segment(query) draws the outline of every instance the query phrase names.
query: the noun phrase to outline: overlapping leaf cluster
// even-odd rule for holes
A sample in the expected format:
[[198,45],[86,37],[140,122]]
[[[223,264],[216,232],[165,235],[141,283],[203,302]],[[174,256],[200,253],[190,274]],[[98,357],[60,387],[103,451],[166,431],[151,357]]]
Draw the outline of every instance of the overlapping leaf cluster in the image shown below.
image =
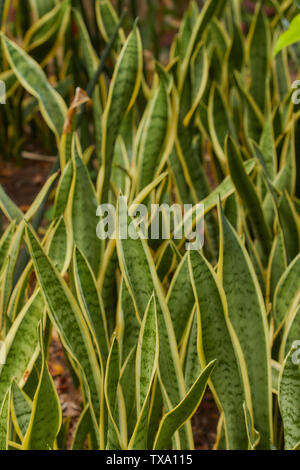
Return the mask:
[[[192,1],[172,46],[168,65],[156,64],[152,85],[146,81],[143,64],[143,47],[137,23],[126,35],[109,0],[95,2],[95,19],[103,41],[109,44],[113,71],[98,75],[100,62],[96,45],[92,41],[82,11],[70,2],[33,2],[38,20],[27,32],[22,48],[10,38],[2,17],[1,56],[8,93],[19,94],[24,119],[38,122],[56,142],[61,173],[52,175],[25,215],[20,211],[0,187],[0,208],[10,222],[0,241],[0,280],[1,338],[5,345],[6,359],[0,369],[0,449],[64,449],[69,422],[63,418],[60,404],[47,364],[47,353],[53,327],[57,330],[75,382],[80,384],[84,406],[72,442],[72,449],[90,448],[97,449],[190,449],[194,447],[190,418],[195,414],[208,382],[220,411],[216,449],[297,449],[300,443],[300,383],[299,352],[300,328],[299,181],[297,177],[299,112],[293,102],[288,60],[298,66],[298,48],[282,49],[274,59],[271,53],[282,24],[297,13],[293,2],[272,2],[276,13],[269,19],[259,4],[246,34],[243,28],[241,1],[207,0],[201,10]],[[192,227],[195,222],[196,204],[203,203],[205,211],[205,243],[202,251],[185,251],[185,242],[171,233],[170,240],[144,240],[127,209],[123,195],[130,204],[190,204],[195,207],[186,216]],[[91,99],[79,88],[72,104],[64,99],[65,84],[70,81],[69,52],[63,36],[71,21],[76,30],[78,51],[91,86]],[[117,210],[115,237],[102,242],[97,235],[97,206],[111,202]],[[53,220],[42,238],[38,234],[36,220],[56,180]],[[62,50],[66,52],[64,69],[59,71],[57,86],[53,87],[44,72]],[[125,240],[118,234],[130,224],[131,237]],[[6,13],[8,2],[0,2]],[[168,221],[163,212],[162,225]]]

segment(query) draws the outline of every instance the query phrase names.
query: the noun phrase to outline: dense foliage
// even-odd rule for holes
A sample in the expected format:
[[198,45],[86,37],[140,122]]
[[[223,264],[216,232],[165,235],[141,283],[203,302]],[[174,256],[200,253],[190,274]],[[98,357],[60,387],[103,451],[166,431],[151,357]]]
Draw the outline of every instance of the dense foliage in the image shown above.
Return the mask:
[[[32,140],[44,151],[57,153],[57,160],[49,179],[25,215],[0,187],[0,208],[8,222],[0,239],[0,321],[2,364],[0,371],[0,449],[64,449],[69,421],[63,420],[60,402],[46,361],[53,328],[58,332],[75,383],[81,390],[84,405],[72,442],[72,449],[88,447],[94,449],[192,449],[194,445],[190,419],[196,413],[208,383],[220,412],[216,449],[295,449],[300,446],[300,292],[299,107],[293,99],[292,75],[296,75],[300,59],[298,44],[284,48],[299,38],[279,40],[276,57],[273,53],[277,38],[297,14],[296,1],[258,2],[253,16],[246,15],[240,0],[206,0],[201,8],[192,0],[171,46],[168,63],[164,62],[153,32],[152,41],[157,59],[152,69],[144,62],[143,45],[148,32],[118,14],[109,0],[95,0],[91,18],[76,0],[36,0],[17,2],[15,22],[9,19],[10,0],[0,0],[0,79],[6,83],[6,105],[0,106],[0,150],[3,157],[20,159],[24,141]],[[205,243],[200,251],[185,251],[185,238],[178,239],[178,226],[167,240],[143,240],[123,197],[127,197],[128,204],[191,204],[194,208],[186,215],[191,231],[196,222],[196,205],[202,203],[205,211]],[[97,237],[97,206],[111,202],[116,209],[116,236],[104,241]],[[45,234],[38,230],[46,202],[53,205],[53,216]],[[120,230],[130,224],[131,238],[120,237]],[[167,223],[163,212],[160,223]]]

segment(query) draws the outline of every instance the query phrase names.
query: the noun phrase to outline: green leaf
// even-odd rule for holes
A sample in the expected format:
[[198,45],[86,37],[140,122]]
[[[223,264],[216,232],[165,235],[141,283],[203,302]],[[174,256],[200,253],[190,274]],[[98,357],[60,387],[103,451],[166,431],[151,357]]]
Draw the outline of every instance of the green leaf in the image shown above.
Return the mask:
[[249,137],[255,141],[259,143],[264,125],[264,116],[258,105],[256,103],[250,93],[246,88],[241,73],[235,70],[234,76],[238,89],[245,104],[246,109],[243,114],[244,120],[244,126],[247,131]]
[[82,313],[76,301],[65,282],[61,277],[59,273],[45,253],[34,233],[28,227],[27,232],[27,243],[31,254],[38,279],[41,286],[43,294],[48,306],[51,319],[58,331],[62,341],[67,350],[80,365],[81,369],[85,375],[91,394],[91,398],[97,421],[100,416],[100,401],[101,379],[99,367],[91,338]]
[[106,450],[120,450],[125,448],[125,445],[122,440],[118,426],[118,395],[119,389],[120,367],[120,361],[119,346],[115,336],[114,335],[112,342],[108,358],[106,369],[104,385],[106,403],[108,411],[108,428]]
[[12,224],[9,224],[6,230],[2,236],[0,240],[0,266],[3,266],[4,264],[5,259],[8,253],[13,237],[15,229],[15,223],[10,223]]
[[[142,318],[149,302],[154,290],[157,309],[157,313],[159,333],[159,346],[160,350],[159,361],[159,371],[164,390],[164,397],[166,404],[170,409],[178,404],[184,396],[185,392],[185,388],[183,375],[179,359],[175,334],[173,328],[170,315],[162,288],[156,272],[154,262],[147,244],[139,236],[134,225],[132,225],[132,219],[128,218],[127,205],[123,197],[119,199],[118,211],[117,230],[117,246],[118,254],[121,270],[137,311],[140,318]],[[122,235],[127,228],[131,223],[131,229],[135,239],[128,237],[126,240]],[[139,286],[143,286],[142,290]]]
[[[2,94],[0,97],[1,103],[4,99],[6,100],[11,97],[19,86],[19,83],[17,78],[12,70],[8,70],[1,73],[0,74],[0,79],[4,82],[5,86],[5,96]],[[4,93],[2,91],[1,89],[1,93]]]
[[300,250],[300,240],[299,219],[294,207],[293,203],[291,199],[286,190],[281,197],[278,209],[279,218],[283,233],[284,237],[287,256],[288,261],[292,261],[296,257]]
[[260,434],[255,430],[253,422],[252,417],[245,403],[243,405],[247,430],[248,438],[248,450],[255,450],[260,442]]
[[12,419],[14,427],[21,441],[22,441],[27,431],[32,411],[32,402],[28,396],[20,389],[14,380],[12,383],[12,404],[11,402]]
[[1,403],[0,408],[0,449],[1,451],[6,450],[8,450],[9,432],[9,427],[10,415],[9,415],[11,395],[11,389],[9,388],[6,393],[4,399],[0,403]]
[[184,120],[184,125],[188,126],[200,102],[205,90],[207,85],[209,66],[207,54],[204,44],[200,42],[195,51],[191,59],[191,75],[192,97],[192,106],[189,112],[186,116]]
[[31,371],[37,357],[39,350],[37,327],[42,318],[44,311],[44,303],[40,291],[36,291],[26,304],[14,322],[5,339],[6,355],[6,360],[0,371],[0,403],[2,403],[6,392],[14,377],[18,385],[22,387],[26,381]]
[[91,424],[91,419],[90,415],[89,404],[87,404],[81,414],[77,424],[72,444],[72,450],[83,450],[86,439],[89,433],[90,428]]
[[299,41],[300,39],[300,16],[298,13],[298,15],[294,17],[289,26],[289,29],[280,36],[276,42],[274,50],[273,55],[275,55],[284,48],[293,44]]
[[299,285],[300,271],[300,253],[290,264],[286,270],[283,274],[279,282],[274,295],[273,309],[273,313],[275,321],[275,325],[278,332],[287,317],[288,313],[292,311],[297,305],[299,301],[300,297]]
[[[230,176],[229,176],[224,179],[222,183],[209,194],[206,198],[198,203],[204,205],[204,215],[208,214],[213,208],[217,206],[219,199],[225,200],[234,193],[234,185]],[[189,234],[200,220],[196,216],[197,205],[196,205],[185,214],[183,222],[185,227]],[[244,169],[247,175],[251,173],[255,166],[254,160],[250,160],[244,163]],[[183,233],[183,224],[179,224],[176,230],[173,235],[174,240],[178,239],[179,235]],[[178,244],[180,245],[186,240],[184,239]]]
[[249,217],[251,221],[253,230],[260,243],[262,250],[262,257],[265,264],[266,260],[271,248],[271,241],[270,232],[265,220],[261,202],[254,185],[246,173],[240,153],[236,145],[232,139],[228,136],[226,143],[226,153],[231,177],[239,195],[248,211]]
[[283,420],[285,449],[288,450],[292,450],[300,441],[300,430],[299,426],[300,418],[300,402],[299,398],[300,392],[300,377],[299,354],[299,344],[298,347],[292,347],[285,360],[280,377],[279,390],[279,403],[281,415]]
[[132,436],[137,423],[137,417],[136,394],[136,351],[137,339],[135,345],[131,350],[126,359],[121,370],[120,384],[124,392],[124,398],[126,411],[127,423],[127,428],[128,436]]
[[50,235],[51,239],[50,238],[49,245],[48,254],[51,259],[56,267],[61,273],[65,273],[69,266],[71,260],[72,236],[68,231],[65,223],[63,218],[61,217],[58,222],[53,229],[53,233]]
[[140,413],[148,396],[158,361],[159,344],[158,339],[158,333],[157,316],[155,299],[154,294],[150,300],[145,313],[141,327],[138,343],[136,361],[136,373],[137,395],[137,405],[138,413]]
[[44,72],[36,61],[35,61],[15,43],[10,40],[1,32],[2,45],[3,44],[6,56],[14,72],[24,88],[31,94],[38,99],[41,112],[46,122],[53,132],[59,137],[61,136],[63,130],[65,117],[67,110],[65,103],[61,96],[49,83]]
[[277,156],[276,152],[274,135],[273,126],[273,122],[271,116],[269,115],[266,120],[260,142],[260,147],[268,173],[272,181],[274,180],[277,170]]
[[70,216],[70,223],[72,227],[74,242],[84,254],[92,268],[94,272],[97,276],[99,267],[101,250],[101,242],[97,236],[96,230],[98,221],[96,215],[98,205],[95,191],[89,175],[80,155],[80,146],[78,138],[76,136],[73,141],[73,180],[70,193],[69,205],[70,204],[68,215]]
[[138,193],[153,181],[159,160],[163,152],[165,144],[167,143],[166,138],[171,138],[168,134],[168,122],[171,115],[170,103],[167,91],[165,86],[162,82],[153,93],[153,96],[149,102],[145,112],[143,121],[141,123],[141,131],[138,135],[140,144],[139,145],[137,153],[138,171]]
[[199,10],[198,6],[195,1],[191,1],[188,9],[185,13],[182,21],[178,35],[177,43],[177,47],[176,54],[178,54],[180,61],[184,60],[188,51],[190,41],[197,21],[199,18]]
[[125,362],[128,356],[136,345],[138,340],[140,329],[140,319],[138,319],[135,307],[125,282],[123,278],[120,285],[120,300],[117,313],[117,327],[121,350],[122,352],[122,362]]
[[60,429],[62,421],[62,413],[59,398],[52,378],[47,365],[42,336],[42,328],[40,323],[40,347],[42,358],[42,367],[38,386],[34,398],[32,406],[32,412],[26,435],[25,435],[22,447],[26,450],[49,450],[53,449],[55,439]]
[[273,300],[274,294],[279,281],[281,277],[285,271],[287,267],[287,259],[285,245],[282,230],[278,227],[278,235],[274,238],[273,245],[270,256],[267,274],[267,291],[266,296],[268,300]]
[[163,450],[168,449],[173,435],[187,420],[191,418],[196,411],[202,399],[210,376],[215,366],[216,361],[211,361],[203,371],[195,383],[181,402],[177,407],[166,414],[161,422],[154,444],[154,449]]
[[[290,195],[294,195],[295,191],[296,183],[296,173],[297,175],[296,166],[295,143],[293,133],[287,135],[284,145],[283,151],[281,157],[281,167],[275,178],[273,182],[274,186],[278,191],[283,192],[285,189]],[[272,195],[268,192],[264,200],[263,205],[265,216],[267,222],[270,227],[274,224],[275,212],[272,199]]]
[[269,24],[263,11],[261,4],[259,4],[255,15],[252,22],[249,34],[249,49],[250,61],[251,79],[250,94],[263,113],[266,105],[267,84],[269,68],[269,58],[270,54],[269,50],[270,46],[270,39]]
[[104,167],[103,178],[98,181],[98,186],[101,197],[101,202],[104,203],[108,202],[108,196],[110,181],[112,162],[115,144],[120,130],[122,121],[133,105],[137,96],[140,86],[142,74],[142,45],[139,31],[136,25],[129,36],[123,47],[117,62],[109,90],[108,100],[104,111],[103,120],[102,159],[102,163]]
[[198,350],[198,338],[197,317],[196,304],[192,314],[189,332],[185,334],[186,338],[183,344],[182,349],[184,353],[184,374],[186,386],[187,390],[189,390],[195,382],[200,374],[202,370],[201,364],[199,359]]
[[27,30],[24,40],[24,48],[28,54],[29,54],[43,67],[48,64],[55,55],[59,46],[61,45],[65,37],[66,31],[69,25],[71,8],[71,4],[70,0],[64,0],[64,1],[56,5],[57,6],[44,15]]
[[276,82],[279,96],[281,103],[290,92],[291,87],[288,62],[287,49],[278,52],[275,59],[276,61]]
[[290,312],[287,319],[286,319],[281,346],[279,356],[280,361],[283,362],[285,357],[289,352],[295,342],[299,341],[300,335],[300,306],[298,306]]
[[137,348],[136,359],[136,399],[138,420],[129,445],[129,449],[140,450],[144,450],[147,448],[148,426],[148,411],[151,388],[155,375],[157,371],[159,354],[159,339],[155,298],[154,293],[150,300],[145,313],[141,327]]
[[71,186],[73,177],[73,166],[72,161],[69,161],[64,168],[60,179],[58,185],[55,198],[54,213],[54,218],[57,218],[63,215],[67,206]]
[[31,4],[34,12],[38,18],[39,18],[51,11],[55,6],[56,2],[56,0],[31,0]]
[[74,275],[78,297],[82,310],[85,314],[92,333],[95,339],[99,349],[99,351],[103,366],[105,366],[108,355],[108,337],[105,314],[102,303],[97,290],[96,280],[94,276],[91,268],[87,260],[79,249],[75,247],[74,256]]
[[128,194],[130,185],[130,180],[129,176],[130,172],[130,161],[129,163],[126,147],[123,139],[120,135],[117,140],[114,153],[112,169],[111,178],[111,183],[115,193],[117,196],[120,193],[124,194]]
[[262,449],[267,449],[272,438],[272,415],[271,362],[266,311],[262,294],[254,269],[248,254],[237,234],[227,220],[219,203],[220,236],[220,243],[219,276],[222,281],[227,300],[229,318],[239,340],[244,356],[250,383],[253,406],[254,424],[261,436],[260,445]]
[[227,135],[230,135],[236,139],[236,133],[232,119],[229,113],[229,108],[228,103],[226,103],[222,92],[218,85],[214,83],[211,88],[208,109],[208,115],[209,129],[214,149],[222,165],[226,165],[225,146],[225,142]]
[[[110,0],[96,0],[95,5],[96,17],[98,26],[104,40],[109,43],[119,22],[119,20],[117,15]],[[125,42],[125,38],[123,30],[120,30],[118,34],[119,35],[119,39],[117,43],[117,46]]]
[[102,298],[107,322],[108,332],[109,336],[111,336],[115,328],[117,301],[118,294],[117,290],[116,279],[116,271],[118,267],[117,255],[116,250],[116,244],[115,240],[109,240],[108,244],[103,256],[100,273],[99,280],[99,288],[100,294]]
[[242,29],[242,23],[234,23],[233,28],[233,34],[230,47],[230,51],[228,57],[228,64],[229,70],[232,74],[236,70],[240,71],[244,63],[245,57],[245,40],[244,35]]
[[185,255],[177,269],[174,275],[168,292],[167,301],[176,337],[177,343],[180,344],[188,324],[195,303],[195,299],[190,279],[188,264],[188,256]]
[[279,378],[281,370],[281,365],[277,362],[278,361],[272,360],[272,393],[278,395],[279,391]]
[[211,383],[217,402],[221,406],[225,416],[226,441],[228,449],[248,449],[248,441],[244,419],[243,406],[245,399],[245,391],[241,375],[243,364],[239,364],[242,355],[240,351],[237,359],[236,351],[238,344],[234,336],[228,317],[228,309],[224,292],[212,268],[204,258],[197,251],[189,251],[189,264],[191,279],[196,300],[198,316],[199,340],[198,348],[202,369],[213,360],[217,359],[217,365],[211,377]]
[[18,227],[14,235],[10,245],[7,260],[8,258],[8,262],[2,286],[3,291],[0,301],[1,308],[0,313],[1,327],[5,322],[5,318],[4,316],[7,312],[8,305],[10,297],[12,292],[13,282],[13,278],[16,265],[20,250],[20,248],[24,233],[24,229],[25,227],[23,222],[21,222]]
[[191,57],[196,47],[201,39],[206,29],[212,20],[214,16],[217,16],[219,12],[223,9],[225,4],[225,0],[208,0],[204,5],[201,12],[198,16],[195,22],[193,16],[195,16],[195,8],[193,9],[191,8],[190,14],[192,17],[192,31],[187,30],[186,35],[187,46],[181,52],[182,57],[182,61],[179,74],[179,90],[181,90],[184,84],[188,70],[188,66],[190,62]]
[[[90,81],[94,79],[95,75],[99,66],[99,60],[95,51],[91,43],[90,36],[81,14],[76,8],[73,11],[77,26],[78,26],[79,38],[81,47],[89,78]],[[92,103],[94,123],[94,133],[96,145],[96,151],[99,162],[101,162],[102,129],[102,121],[103,108],[100,97],[100,87],[98,83],[95,87],[91,97],[92,99]]]

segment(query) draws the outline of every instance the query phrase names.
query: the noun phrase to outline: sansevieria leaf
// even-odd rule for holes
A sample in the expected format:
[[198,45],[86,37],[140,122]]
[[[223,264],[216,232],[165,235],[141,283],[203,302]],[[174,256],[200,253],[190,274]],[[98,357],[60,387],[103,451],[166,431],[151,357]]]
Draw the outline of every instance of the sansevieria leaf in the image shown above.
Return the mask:
[[57,190],[56,195],[54,207],[54,218],[60,217],[60,216],[64,215],[67,205],[71,186],[73,177],[73,163],[70,159],[65,166],[63,170],[59,181]]
[[[204,214],[206,214],[212,210],[213,208],[217,206],[219,199],[225,200],[234,193],[234,185],[232,180],[229,175],[222,182],[219,186],[215,189],[205,198],[201,201],[199,203],[204,205]],[[179,240],[180,236],[179,235],[183,233],[183,224],[184,224],[188,233],[192,231],[193,227],[199,222],[199,217],[201,218],[203,216],[202,212],[197,219],[197,208],[198,204],[196,204],[192,209],[185,213],[183,223],[178,225],[174,233],[174,238]],[[255,167],[255,163],[253,159],[244,163],[244,167],[246,174],[251,173]],[[182,244],[182,241],[179,243]]]
[[78,298],[83,310],[86,315],[94,337],[97,343],[104,366],[108,355],[108,337],[106,320],[102,303],[97,290],[96,280],[95,279],[91,268],[87,260],[79,249],[75,248],[73,260],[74,260],[74,272],[75,282],[78,293]]
[[273,312],[275,321],[276,329],[279,329],[284,321],[288,312],[292,310],[299,303],[300,293],[299,289],[300,267],[300,253],[288,267],[283,274],[278,284],[274,295]]
[[146,311],[144,317],[139,338],[136,361],[136,375],[137,383],[136,381],[137,393],[137,406],[138,412],[141,412],[147,397],[151,383],[154,377],[154,373],[157,365],[159,348],[158,335],[157,317],[155,297],[153,296],[150,300]]
[[111,168],[114,149],[119,130],[120,130],[123,118],[133,105],[137,96],[140,87],[142,72],[142,45],[139,31],[136,24],[123,47],[117,62],[111,84],[110,85],[108,100],[104,111],[103,122],[102,157],[102,163],[104,167],[103,178],[100,182],[100,186],[101,202],[106,203],[108,199],[108,194],[110,182]]
[[74,297],[68,287],[51,261],[44,252],[38,240],[33,232],[28,227],[27,232],[27,240],[37,274],[42,290],[43,295],[48,305],[52,320],[60,334],[63,342],[65,346],[70,353],[80,364],[87,380],[91,395],[91,399],[97,419],[100,419],[100,399],[101,379],[99,367],[91,338],[82,313]]
[[10,246],[13,236],[15,229],[15,224],[11,222],[7,228],[0,239],[0,266],[4,266],[4,262]]
[[269,29],[269,24],[267,21],[261,5],[259,4],[250,29],[249,36],[249,49],[251,73],[251,84],[250,91],[253,98],[261,110],[264,112],[266,101],[266,93],[269,65],[269,48],[270,44]]
[[191,62],[191,73],[192,95],[192,105],[191,109],[187,115],[184,120],[184,125],[188,126],[194,113],[198,106],[207,85],[208,73],[209,67],[207,54],[203,43],[200,42],[195,51],[192,57]]
[[63,218],[61,217],[56,224],[53,229],[53,231],[49,237],[50,238],[49,245],[48,254],[59,271],[63,274],[67,271],[71,260],[72,252],[72,235],[67,228]]
[[71,0],[64,0],[63,2],[58,4],[48,13],[41,18],[35,23],[31,27],[26,33],[26,37],[24,39],[24,47],[26,51],[35,58],[42,67],[48,64],[55,55],[65,36],[70,19],[71,5]]
[[0,449],[1,451],[6,450],[8,450],[9,430],[9,423],[10,417],[9,413],[10,409],[11,391],[10,386],[7,391],[3,401],[0,406]]
[[77,424],[72,445],[72,450],[83,450],[86,439],[89,432],[91,419],[90,417],[89,404],[87,404],[81,414]]
[[105,376],[104,387],[105,398],[108,411],[108,427],[106,449],[109,450],[120,450],[125,448],[125,444],[122,439],[118,425],[118,394],[120,390],[119,386],[120,370],[120,358],[118,341],[114,335],[112,342],[107,363]]
[[[108,43],[113,35],[119,20],[117,15],[110,0],[96,0],[95,5],[96,17],[98,26],[100,30],[104,40]],[[119,43],[124,43],[125,39],[123,30],[119,30]]]
[[21,83],[28,92],[38,99],[41,112],[48,125],[58,138],[62,133],[64,125],[64,121],[67,110],[64,100],[54,89],[49,83],[44,72],[36,61],[35,61],[15,43],[10,40],[1,32],[1,38],[7,58],[14,72]]
[[[243,405],[246,395],[241,373],[243,365],[238,362],[236,349],[237,343],[233,341],[234,337],[228,317],[228,309],[224,292],[212,268],[204,258],[197,251],[190,251],[189,256],[190,273],[198,310],[198,328],[200,328],[198,349],[202,368],[216,358],[218,362],[210,379],[219,404],[224,412],[225,420],[226,443],[229,449],[248,449],[248,439],[244,420]],[[241,359],[241,350],[238,358]]]
[[168,449],[168,446],[175,431],[179,429],[195,412],[201,402],[207,383],[215,365],[215,361],[208,364],[180,404],[174,409],[164,416],[162,421],[153,447],[160,450]]
[[12,387],[11,408],[13,425],[20,439],[23,440],[24,437],[27,431],[31,416],[32,408],[32,402],[22,389],[20,389],[15,381],[12,381]]
[[87,259],[93,271],[97,276],[99,267],[101,251],[101,242],[97,236],[96,230],[97,224],[97,219],[96,214],[98,205],[95,190],[90,178],[88,171],[82,159],[80,146],[78,138],[76,136],[73,140],[72,152],[73,176],[72,184],[70,190],[70,198],[68,202],[67,217],[67,223],[71,224],[74,241]]
[[208,109],[208,117],[209,129],[213,145],[216,153],[222,165],[226,165],[225,146],[225,141],[227,134],[235,138],[236,136],[236,132],[229,112],[228,105],[225,100],[218,85],[214,84],[212,85],[210,93]]
[[32,412],[26,435],[23,442],[23,448],[33,450],[53,449],[54,445],[54,441],[59,431],[62,420],[60,403],[54,383],[47,366],[45,355],[44,346],[42,338],[42,328],[40,324],[40,347],[42,359],[42,367],[39,382],[32,406]]
[[197,308],[195,304],[190,321],[190,326],[189,330],[185,334],[185,336],[181,351],[181,355],[185,354],[184,355],[184,374],[187,390],[189,390],[195,382],[199,376],[202,370],[198,352],[198,330],[197,326],[198,322],[197,315]]
[[186,78],[187,71],[189,62],[195,48],[198,44],[201,39],[204,32],[207,27],[214,16],[218,14],[219,11],[221,11],[225,4],[225,0],[208,0],[204,5],[201,12],[196,19],[194,23],[194,27],[192,32],[189,36],[189,40],[184,54],[180,70],[180,74],[179,77],[180,81],[179,85],[179,89],[181,89],[183,85]]
[[285,360],[282,371],[280,375],[279,390],[279,402],[281,414],[283,419],[285,447],[288,451],[293,449],[300,443],[300,430],[299,426],[300,414],[300,402],[299,398],[300,392],[300,383],[299,344],[298,346],[292,347]]
[[[237,234],[227,220],[219,203],[220,236],[219,276],[222,282],[228,305],[229,318],[241,344],[249,376],[252,398],[255,427],[261,435],[260,446],[267,449],[272,438],[271,399],[271,363],[266,312],[263,298],[254,269],[248,254]],[[259,361],[260,367],[256,367]]]
[[294,344],[298,344],[300,336],[300,304],[295,309],[291,311],[286,320],[283,337],[280,350],[279,358],[280,362],[283,362],[286,356]]
[[23,386],[29,375],[39,352],[38,325],[42,319],[44,311],[44,302],[40,291],[36,291],[26,304],[14,322],[5,339],[6,355],[6,360],[0,371],[0,403],[2,403],[6,392],[12,380],[15,379],[18,384]]
[[195,303],[194,293],[191,285],[188,264],[188,256],[185,255],[178,267],[173,277],[169,290],[167,298],[168,304],[176,337],[178,344],[180,343],[184,334]]
[[298,15],[293,18],[293,20],[290,25],[288,30],[283,33],[278,39],[274,50],[274,55],[276,54],[284,48],[293,44],[299,41],[300,39],[299,29],[300,19],[300,15]]
[[262,204],[252,182],[245,172],[241,156],[237,147],[232,138],[228,137],[226,141],[226,152],[230,174],[238,193],[248,210],[249,217],[252,223],[252,227],[261,245],[263,251],[262,256],[264,263],[266,263],[266,258],[269,253],[271,248],[270,237],[270,232],[265,220],[264,214],[262,208]]
[[[153,259],[145,241],[141,239],[132,223],[132,219],[128,217],[128,212],[126,200],[122,196],[119,200],[117,230],[118,235],[117,242],[118,255],[122,272],[138,313],[141,318],[143,315],[154,290],[157,309],[157,317],[159,332],[159,346],[160,350],[159,361],[159,371],[164,390],[164,396],[167,405],[170,409],[175,406],[183,399],[185,392],[185,388],[183,375],[179,360],[175,334],[173,328],[170,315],[161,285],[156,273]],[[124,238],[124,230],[128,229],[129,224],[135,239],[128,238]],[[144,285],[142,289],[138,286]]]
[[152,98],[149,102],[148,107],[145,112],[144,122],[142,120],[142,131],[139,139],[140,143],[137,156],[138,162],[139,179],[138,190],[139,192],[152,182],[156,168],[159,162],[159,158],[162,154],[167,135],[169,116],[170,118],[170,104],[168,94],[165,86],[162,82],[154,92]]
[[147,448],[148,428],[148,419],[149,401],[151,390],[151,386],[158,366],[159,348],[159,341],[156,306],[154,294],[151,298],[143,319],[138,342],[136,358],[136,399],[138,420],[129,445],[129,449],[142,450]]
[[34,13],[35,13],[36,17],[39,18],[46,14],[54,8],[56,3],[56,0],[30,0],[31,5]]

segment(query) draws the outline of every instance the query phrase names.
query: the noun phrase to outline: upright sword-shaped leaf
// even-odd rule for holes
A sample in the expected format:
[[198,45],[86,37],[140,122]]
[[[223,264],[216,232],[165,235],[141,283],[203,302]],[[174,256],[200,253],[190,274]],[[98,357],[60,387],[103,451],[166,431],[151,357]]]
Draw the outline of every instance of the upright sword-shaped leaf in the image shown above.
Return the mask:
[[139,31],[136,24],[123,47],[116,65],[110,86],[108,100],[104,112],[103,120],[102,157],[103,172],[100,175],[100,182],[98,179],[98,191],[101,195],[101,201],[105,204],[108,200],[108,195],[110,184],[111,168],[115,145],[122,122],[123,118],[133,105],[137,96],[140,86],[142,74],[142,45]]

